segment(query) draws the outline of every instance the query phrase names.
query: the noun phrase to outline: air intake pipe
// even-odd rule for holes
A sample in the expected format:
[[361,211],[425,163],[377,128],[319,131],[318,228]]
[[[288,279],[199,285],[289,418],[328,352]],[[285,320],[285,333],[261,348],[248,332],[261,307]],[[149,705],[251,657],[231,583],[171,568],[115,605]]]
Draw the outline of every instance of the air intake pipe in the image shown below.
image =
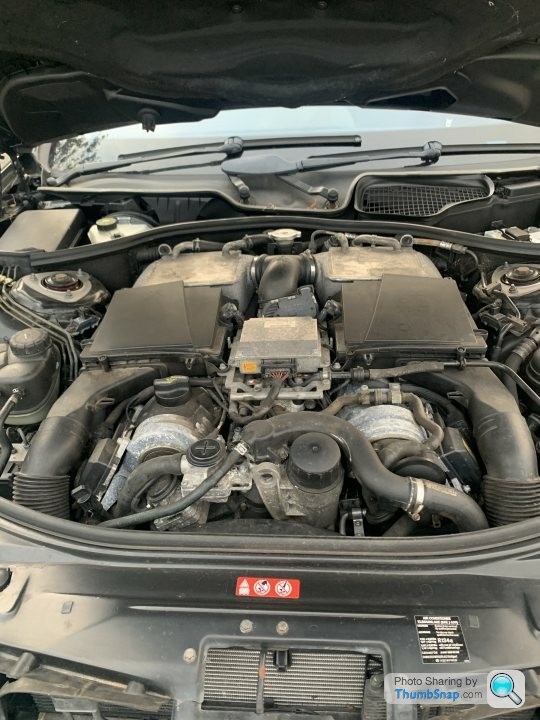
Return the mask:
[[254,269],[258,287],[259,304],[263,304],[270,301],[295,295],[300,285],[314,282],[315,268],[313,261],[308,255],[261,256],[255,262]]
[[336,440],[350,461],[355,475],[361,484],[375,495],[385,499],[414,516],[418,515],[424,507],[429,511],[451,519],[461,533],[488,528],[486,517],[476,502],[463,492],[425,480],[399,476],[384,467],[368,439],[357,429],[344,419],[315,412],[287,413],[265,420],[254,421],[242,432],[242,440],[256,461],[272,460],[272,449],[291,442],[301,435],[311,432],[319,432],[330,436]]
[[540,480],[535,445],[529,429],[512,394],[489,368],[470,367],[463,370],[454,370],[415,377],[415,382],[443,394],[458,392],[470,416],[475,440],[486,469],[483,490],[486,515],[492,525],[503,525],[540,516]]
[[15,476],[13,483],[13,501],[26,507],[48,514],[69,519],[69,491],[70,473],[80,461],[93,431],[104,419],[112,404],[132,395],[149,386],[159,373],[155,368],[144,367],[132,368],[116,368],[106,372],[100,369],[84,371],[60,397],[53,406],[34,437],[20,471]]

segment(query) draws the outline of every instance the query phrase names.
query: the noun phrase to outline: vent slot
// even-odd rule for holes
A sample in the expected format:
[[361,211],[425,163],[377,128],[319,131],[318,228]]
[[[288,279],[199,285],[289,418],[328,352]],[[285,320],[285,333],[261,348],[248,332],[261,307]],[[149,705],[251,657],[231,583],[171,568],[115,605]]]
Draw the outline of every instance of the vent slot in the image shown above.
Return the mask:
[[446,184],[437,184],[384,182],[372,181],[368,184],[359,185],[357,189],[357,197],[356,208],[359,212],[369,215],[426,218],[436,215],[453,206],[467,202],[484,199],[490,197],[492,191],[482,179],[478,181],[465,184],[450,183]]
[[204,676],[204,702],[219,705],[223,704],[237,706],[255,706],[259,679],[258,675],[260,656],[260,652],[246,649],[210,649],[207,655]]
[[[94,706],[104,720],[170,720],[173,712],[173,700],[165,701],[157,711],[142,710],[104,702],[94,703],[76,698],[72,699],[63,699],[63,703],[72,703],[72,707],[76,708],[77,703],[81,704],[80,710],[69,713],[75,717],[92,719],[96,713],[90,712],[90,705]],[[56,702],[51,696],[35,694],[31,696],[39,713],[49,715],[53,717],[64,717],[64,713],[57,712]]]
[[235,648],[215,648],[208,651],[204,674],[204,708],[222,708],[233,707],[261,711],[273,709],[293,712],[298,711],[338,711],[344,713],[357,713],[362,704],[366,671],[367,658],[364,654],[300,650],[289,650],[290,664],[285,671],[279,670],[274,661],[274,652],[270,650],[261,651]]

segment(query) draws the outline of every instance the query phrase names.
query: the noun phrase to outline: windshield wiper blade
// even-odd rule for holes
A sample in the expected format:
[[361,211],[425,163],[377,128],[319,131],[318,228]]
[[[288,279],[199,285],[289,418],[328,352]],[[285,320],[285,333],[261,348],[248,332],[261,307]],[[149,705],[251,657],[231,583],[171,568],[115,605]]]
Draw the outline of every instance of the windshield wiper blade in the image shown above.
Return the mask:
[[[49,186],[57,187],[65,184],[76,178],[126,167],[135,164],[147,162],[217,154],[223,154],[228,158],[239,158],[245,150],[315,146],[323,147],[360,146],[362,141],[361,136],[357,135],[339,135],[335,136],[317,136],[252,139],[245,139],[235,136],[230,137],[222,142],[188,145],[183,145],[134,153],[120,154],[116,160],[108,162],[82,164],[74,167],[57,176],[51,176],[46,180]],[[208,165],[219,165],[223,160],[208,163]]]
[[349,165],[377,160],[391,160],[405,158],[414,158],[419,159],[425,164],[434,164],[439,160],[443,152],[443,145],[437,141],[429,141],[421,148],[407,148],[349,153],[345,153],[329,156],[320,155],[312,156],[300,161],[288,161],[276,155],[237,158],[224,161],[221,165],[222,170],[226,175],[241,176],[285,176],[303,172],[335,168]]
[[228,157],[240,156],[244,148],[244,141],[238,137],[230,137],[225,142],[205,145],[180,146],[159,150],[153,150],[139,153],[119,155],[117,160],[107,162],[83,164],[76,166],[57,176],[50,176],[47,180],[48,185],[57,187],[65,184],[75,178],[122,168],[139,163],[210,154],[224,154]]
[[276,155],[272,155],[226,160],[221,165],[222,170],[228,175],[263,176],[269,175],[284,176],[304,172],[342,167],[359,163],[374,161],[413,158],[420,159],[424,165],[434,164],[443,156],[518,154],[540,154],[540,144],[510,143],[492,143],[443,146],[439,141],[429,141],[421,148],[399,148],[336,154],[311,156],[296,162],[287,161]]

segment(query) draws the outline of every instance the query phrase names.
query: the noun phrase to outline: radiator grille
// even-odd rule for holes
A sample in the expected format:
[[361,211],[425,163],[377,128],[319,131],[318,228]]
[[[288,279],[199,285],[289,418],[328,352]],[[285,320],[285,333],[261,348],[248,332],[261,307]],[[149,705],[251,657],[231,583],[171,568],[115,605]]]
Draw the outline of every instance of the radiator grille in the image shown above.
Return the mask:
[[[102,702],[96,704],[101,716],[105,720],[170,720],[173,710],[173,704],[171,699],[170,701],[164,702],[158,710],[154,712],[143,710]],[[32,697],[34,703],[40,713],[62,716],[62,713],[56,713],[54,701],[50,696],[34,694]],[[82,718],[92,718],[92,713],[82,710],[79,712],[74,712],[70,714]]]
[[388,215],[407,217],[428,217],[438,214],[447,207],[468,201],[489,197],[490,192],[487,186],[433,185],[405,183],[393,183],[387,184],[378,183],[368,186],[362,191],[358,209],[363,213],[383,216]]
[[204,676],[204,696],[205,702],[220,701],[226,701],[231,704],[253,705],[256,700],[257,695],[260,652],[244,649],[211,649],[207,655]]
[[366,673],[366,656],[361,654],[299,650],[289,650],[290,664],[285,671],[278,670],[274,662],[274,652],[242,649],[215,648],[208,652],[204,675],[204,698],[203,707],[242,707],[252,710],[279,709],[293,711],[301,710],[355,712],[361,707]]

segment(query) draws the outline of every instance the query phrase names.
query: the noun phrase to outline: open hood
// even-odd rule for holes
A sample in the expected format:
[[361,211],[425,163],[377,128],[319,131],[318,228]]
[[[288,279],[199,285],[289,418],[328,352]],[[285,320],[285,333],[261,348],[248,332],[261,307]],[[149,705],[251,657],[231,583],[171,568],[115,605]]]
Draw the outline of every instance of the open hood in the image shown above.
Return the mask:
[[135,3],[131,0],[0,0],[0,147],[27,146],[58,138],[140,121],[149,130],[157,123],[197,120],[227,108],[347,103],[351,105],[445,110],[540,125],[540,5],[537,0],[303,0],[185,0],[181,2]]

